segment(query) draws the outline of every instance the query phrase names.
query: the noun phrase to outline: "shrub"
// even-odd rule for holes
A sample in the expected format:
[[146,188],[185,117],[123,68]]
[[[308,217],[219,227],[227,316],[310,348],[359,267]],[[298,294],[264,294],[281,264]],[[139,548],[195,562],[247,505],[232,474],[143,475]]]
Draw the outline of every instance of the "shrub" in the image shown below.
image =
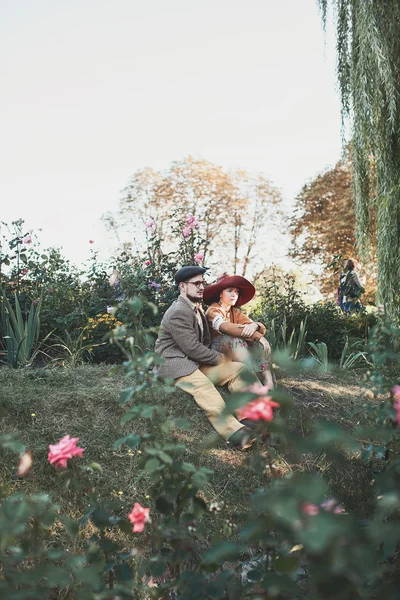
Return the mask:
[[294,288],[294,277],[287,277],[283,289],[279,289],[274,282],[270,282],[260,291],[260,300],[254,312],[254,319],[265,323],[268,328],[273,322],[274,332],[273,337],[279,336],[283,325],[288,332],[300,330],[301,323],[307,322],[307,341],[314,343],[320,342],[326,344],[331,359],[339,360],[346,340],[352,343],[358,340],[367,341],[369,329],[375,324],[375,316],[365,312],[349,317],[341,312],[338,306],[331,302],[320,302],[310,305],[305,303],[301,292]]

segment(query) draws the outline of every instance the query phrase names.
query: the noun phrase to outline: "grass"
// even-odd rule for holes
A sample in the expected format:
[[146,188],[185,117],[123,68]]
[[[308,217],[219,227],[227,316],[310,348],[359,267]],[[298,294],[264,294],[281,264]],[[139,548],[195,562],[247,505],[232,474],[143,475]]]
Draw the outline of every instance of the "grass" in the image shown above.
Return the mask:
[[[84,462],[99,462],[104,469],[97,486],[102,497],[114,499],[120,514],[128,514],[135,500],[151,507],[152,499],[147,497],[146,480],[136,483],[140,451],[132,451],[123,446],[116,451],[112,450],[115,440],[133,429],[132,424],[123,428],[119,422],[124,412],[118,401],[120,391],[125,385],[122,373],[113,371],[109,366],[86,365],[74,369],[56,368],[14,370],[0,367],[0,433],[15,432],[32,452],[34,463],[30,474],[24,478],[17,477],[17,457],[9,452],[0,459],[0,479],[5,493],[47,491],[63,508],[66,513],[75,518],[82,516],[84,508],[83,498],[72,491],[66,495],[63,489],[64,469],[55,470],[47,461],[48,444],[58,442],[66,433],[80,438],[79,445],[85,448]],[[204,450],[202,446],[211,429],[208,421],[189,395],[177,390],[172,394],[159,397],[159,402],[168,404],[171,414],[189,419],[194,427],[190,432],[178,431],[176,435],[187,445],[187,461],[213,469],[214,474],[204,492],[207,501],[224,501],[226,507],[222,511],[206,517],[206,535],[204,545],[211,545],[213,536],[220,534],[227,520],[240,525],[248,508],[249,496],[266,481],[248,465],[248,453],[228,449],[222,441],[218,446]],[[365,401],[357,384],[359,375],[347,371],[339,376],[332,374],[305,374],[295,377],[280,375],[279,384],[293,394],[295,402],[290,425],[305,437],[319,419],[338,423],[350,432],[354,425],[353,408],[362,406]],[[282,475],[288,471],[305,470],[321,472],[329,482],[336,497],[349,511],[354,512],[362,519],[367,518],[370,511],[371,486],[368,470],[358,457],[343,455],[342,462],[333,464],[322,453],[317,456],[303,456],[299,464],[289,464],[284,455],[276,461],[277,473]],[[76,541],[72,542],[60,524],[50,532],[48,540],[76,551],[93,533],[89,524],[85,527]],[[132,537],[116,532],[123,547],[132,547]],[[143,432],[144,425],[139,423],[134,431]]]

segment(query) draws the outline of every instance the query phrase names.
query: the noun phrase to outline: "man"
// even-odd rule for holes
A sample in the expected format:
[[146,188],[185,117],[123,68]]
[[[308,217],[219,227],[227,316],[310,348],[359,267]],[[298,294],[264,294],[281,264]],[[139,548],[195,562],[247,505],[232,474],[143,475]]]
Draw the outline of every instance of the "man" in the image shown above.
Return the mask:
[[[164,358],[164,363],[159,367],[158,374],[175,380],[175,385],[192,395],[205,414],[216,431],[232,446],[246,448],[255,439],[248,427],[249,422],[241,423],[232,415],[226,413],[226,404],[214,385],[228,385],[229,391],[241,391],[249,384],[258,382],[256,374],[241,363],[228,360],[223,354],[209,348],[211,338],[208,324],[201,306],[205,282],[203,276],[207,269],[197,266],[185,266],[176,273],[175,281],[179,287],[180,295],[166,312],[161,323],[161,329],[155,347],[155,352]],[[246,381],[240,378],[245,375]]]

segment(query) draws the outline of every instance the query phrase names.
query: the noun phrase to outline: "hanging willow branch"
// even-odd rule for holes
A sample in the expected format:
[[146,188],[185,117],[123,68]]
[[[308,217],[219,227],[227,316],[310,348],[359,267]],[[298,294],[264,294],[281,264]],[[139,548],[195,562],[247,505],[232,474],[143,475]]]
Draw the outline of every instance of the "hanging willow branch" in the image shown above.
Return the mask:
[[[400,0],[331,0],[336,25],[337,39],[337,74],[341,94],[343,123],[350,117],[352,124],[352,156],[357,240],[360,253],[366,258],[370,247],[371,215],[375,212],[378,270],[378,297],[392,313],[399,308],[400,273]],[[328,0],[317,0],[321,11],[324,29],[327,21]]]

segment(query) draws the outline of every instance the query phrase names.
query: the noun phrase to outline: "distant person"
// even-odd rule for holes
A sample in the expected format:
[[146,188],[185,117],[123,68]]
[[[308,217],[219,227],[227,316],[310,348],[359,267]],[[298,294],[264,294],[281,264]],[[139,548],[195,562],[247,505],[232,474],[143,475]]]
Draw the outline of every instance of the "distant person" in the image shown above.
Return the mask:
[[272,389],[274,385],[274,377],[272,371],[271,350],[270,345],[264,336],[266,329],[262,323],[254,321],[238,309],[247,303],[254,297],[255,288],[246,278],[236,275],[230,276],[225,273],[213,284],[207,286],[204,292],[204,302],[210,305],[206,313],[207,318],[210,326],[212,338],[211,348],[223,353],[228,353],[233,359],[246,364],[253,369],[262,383]]
[[340,282],[339,291],[340,305],[344,313],[349,314],[360,311],[363,308],[360,300],[361,295],[365,292],[355,268],[355,262],[352,258],[345,261],[343,267],[343,271],[340,275]]
[[210,348],[211,336],[207,320],[201,306],[205,284],[204,275],[206,268],[195,266],[185,266],[176,273],[175,281],[179,288],[180,294],[178,298],[164,314],[159,335],[155,345],[155,352],[164,358],[164,363],[158,368],[158,375],[175,380],[175,385],[194,397],[195,401],[202,409],[214,428],[230,446],[245,448],[251,444],[255,437],[250,429],[256,427],[256,422],[246,419],[240,422],[232,415],[226,413],[226,404],[214,385],[227,385],[230,391],[237,393],[258,380],[254,372],[240,362],[233,362],[220,352]]

